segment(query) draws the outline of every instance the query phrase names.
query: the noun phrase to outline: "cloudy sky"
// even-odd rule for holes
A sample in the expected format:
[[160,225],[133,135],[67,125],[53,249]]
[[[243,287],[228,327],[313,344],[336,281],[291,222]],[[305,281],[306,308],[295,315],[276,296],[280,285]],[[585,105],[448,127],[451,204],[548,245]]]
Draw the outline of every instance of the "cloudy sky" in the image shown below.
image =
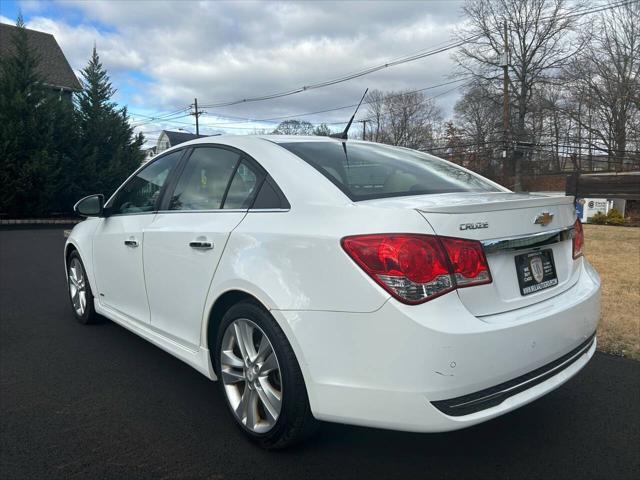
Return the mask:
[[[302,2],[298,3],[175,1],[106,1],[74,0],[28,1],[0,0],[0,22],[13,23],[20,10],[29,28],[53,33],[74,69],[78,71],[86,64],[94,44],[118,91],[115,100],[129,108],[134,122],[153,142],[162,128],[194,131],[193,118],[180,111],[167,120],[153,119],[187,108],[196,96],[206,114],[201,117],[201,132],[248,133],[257,128],[272,129],[282,117],[296,115],[315,124],[347,121],[352,112],[350,108],[312,115],[298,115],[357,103],[365,88],[386,90],[419,89],[451,81],[454,68],[448,51],[342,83],[277,99],[220,107],[211,105],[288,90],[341,76],[417,52],[444,45],[452,39],[452,31],[464,21],[461,12],[463,0],[410,1]],[[459,83],[427,90],[448,115],[459,93]]]

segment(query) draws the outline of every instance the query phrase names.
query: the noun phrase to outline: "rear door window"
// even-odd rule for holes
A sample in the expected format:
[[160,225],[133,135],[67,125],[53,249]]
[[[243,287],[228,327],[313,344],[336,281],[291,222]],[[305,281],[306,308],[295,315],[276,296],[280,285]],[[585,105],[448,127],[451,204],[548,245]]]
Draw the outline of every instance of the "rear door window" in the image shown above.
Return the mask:
[[238,167],[231,182],[226,196],[224,200],[223,209],[245,209],[250,207],[257,190],[265,176],[247,162],[243,160]]
[[307,142],[277,143],[282,147],[293,153],[311,165],[337,186],[353,201],[390,197],[442,193],[484,191],[501,191],[488,181],[451,163],[428,154],[407,149],[376,144],[354,143],[337,141]]
[[215,210],[220,209],[230,181],[240,161],[241,153],[236,151],[213,147],[197,147],[191,154],[171,196],[169,203],[169,210]]

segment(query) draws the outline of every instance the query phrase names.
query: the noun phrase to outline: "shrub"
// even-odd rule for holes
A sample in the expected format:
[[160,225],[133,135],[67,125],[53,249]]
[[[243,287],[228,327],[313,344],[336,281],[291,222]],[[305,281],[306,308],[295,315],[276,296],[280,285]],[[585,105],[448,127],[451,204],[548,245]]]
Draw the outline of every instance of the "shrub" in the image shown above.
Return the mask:
[[607,213],[606,218],[606,223],[609,225],[614,225],[618,226],[620,225],[624,225],[625,221],[624,216],[615,208],[613,208]]
[[605,225],[607,222],[607,217],[604,213],[600,212],[595,212],[597,213],[593,216],[588,218],[588,223],[600,225]]

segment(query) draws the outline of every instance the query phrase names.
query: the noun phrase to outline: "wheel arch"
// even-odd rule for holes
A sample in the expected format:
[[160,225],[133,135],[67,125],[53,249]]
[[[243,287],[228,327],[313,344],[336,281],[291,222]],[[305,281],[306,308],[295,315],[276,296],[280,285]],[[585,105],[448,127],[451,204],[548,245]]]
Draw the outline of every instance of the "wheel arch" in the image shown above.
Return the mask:
[[205,347],[210,351],[211,360],[213,368],[217,373],[217,367],[215,357],[212,351],[214,349],[217,334],[221,320],[225,313],[234,305],[242,301],[251,300],[256,302],[263,306],[265,305],[254,296],[245,291],[236,289],[229,290],[221,294],[215,301],[209,310],[207,318],[206,333],[205,339],[206,343]]
[[77,252],[83,264],[87,277],[92,292],[97,292],[93,269],[93,266],[91,256],[91,249],[87,248],[88,252],[79,245],[83,242],[77,240],[83,240],[69,237],[64,248],[64,260],[65,278],[68,274],[68,263],[70,255],[74,252]]
[[64,256],[65,262],[65,266],[68,264],[69,258],[72,252],[75,251],[79,253],[77,246],[71,242],[69,242],[65,245]]
[[302,372],[310,401],[313,403],[310,387],[311,381],[304,356],[298,343],[296,340],[291,327],[282,314],[276,309],[269,307],[269,302],[260,298],[260,296],[241,288],[229,288],[219,295],[211,305],[205,318],[206,325],[203,325],[202,340],[203,346],[209,353],[210,362],[215,374],[217,375],[217,366],[214,352],[216,337],[221,320],[224,315],[229,308],[239,302],[246,300],[250,300],[258,304],[268,312],[283,332],[286,338],[293,350],[295,357]]

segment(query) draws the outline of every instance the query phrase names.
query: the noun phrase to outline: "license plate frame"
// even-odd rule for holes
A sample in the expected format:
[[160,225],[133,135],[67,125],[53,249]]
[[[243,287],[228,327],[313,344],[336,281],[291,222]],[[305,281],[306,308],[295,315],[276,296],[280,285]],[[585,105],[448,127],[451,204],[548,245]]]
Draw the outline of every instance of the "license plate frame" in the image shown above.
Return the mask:
[[553,252],[550,248],[526,253],[515,256],[515,265],[521,296],[527,296],[558,285],[557,273],[554,261]]

